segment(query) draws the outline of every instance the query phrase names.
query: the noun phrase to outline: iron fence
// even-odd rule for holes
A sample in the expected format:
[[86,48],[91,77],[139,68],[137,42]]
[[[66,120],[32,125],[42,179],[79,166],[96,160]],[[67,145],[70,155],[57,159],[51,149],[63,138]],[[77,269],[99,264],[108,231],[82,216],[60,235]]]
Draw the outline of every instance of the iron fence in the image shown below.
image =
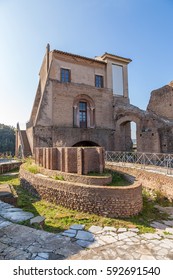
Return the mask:
[[119,165],[126,166],[130,166],[132,165],[142,169],[149,169],[154,170],[171,175],[173,174],[173,154],[153,153],[149,153],[131,152],[111,151],[106,151],[105,155],[105,159],[107,162],[116,163]]

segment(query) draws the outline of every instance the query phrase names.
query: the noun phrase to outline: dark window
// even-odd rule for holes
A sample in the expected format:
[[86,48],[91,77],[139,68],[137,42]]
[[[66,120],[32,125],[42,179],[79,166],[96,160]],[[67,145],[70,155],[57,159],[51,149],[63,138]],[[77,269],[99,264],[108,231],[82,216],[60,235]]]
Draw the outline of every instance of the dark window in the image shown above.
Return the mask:
[[87,128],[87,103],[85,102],[80,102],[79,105],[79,111],[80,127],[83,128]]
[[70,70],[68,69],[61,68],[61,82],[68,83],[66,82],[70,82]]
[[95,87],[99,88],[103,88],[103,76],[97,75],[95,75]]

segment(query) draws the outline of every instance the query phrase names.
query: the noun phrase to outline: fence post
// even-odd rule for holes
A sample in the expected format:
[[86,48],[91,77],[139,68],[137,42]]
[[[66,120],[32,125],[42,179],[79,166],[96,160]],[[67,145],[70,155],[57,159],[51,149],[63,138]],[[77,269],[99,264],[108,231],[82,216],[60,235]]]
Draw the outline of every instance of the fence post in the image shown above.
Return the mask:
[[170,173],[171,169],[171,163],[170,165],[171,161],[170,163],[171,157],[170,159],[170,155],[169,153],[167,160],[167,164],[166,173],[167,175],[171,175],[171,171]]

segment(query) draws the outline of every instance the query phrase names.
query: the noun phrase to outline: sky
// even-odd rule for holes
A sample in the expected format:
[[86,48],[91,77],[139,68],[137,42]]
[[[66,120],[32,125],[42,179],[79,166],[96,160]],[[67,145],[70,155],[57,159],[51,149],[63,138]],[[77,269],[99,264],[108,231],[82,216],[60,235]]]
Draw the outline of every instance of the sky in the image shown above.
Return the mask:
[[16,127],[17,121],[23,126],[29,120],[39,80],[39,72],[45,51],[48,42],[51,50],[56,49],[93,58],[106,52],[132,59],[128,67],[128,72],[129,94],[131,104],[145,110],[149,101],[151,91],[167,84],[173,79],[173,20],[172,16],[173,12],[173,0],[28,0],[0,0],[0,123]]

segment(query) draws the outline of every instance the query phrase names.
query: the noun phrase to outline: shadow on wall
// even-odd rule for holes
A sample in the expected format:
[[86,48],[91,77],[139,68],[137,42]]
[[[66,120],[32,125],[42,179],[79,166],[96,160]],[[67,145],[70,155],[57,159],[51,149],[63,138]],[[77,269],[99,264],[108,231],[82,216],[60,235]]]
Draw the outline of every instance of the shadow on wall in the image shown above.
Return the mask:
[[96,143],[91,141],[82,141],[80,142],[79,142],[73,145],[73,147],[95,147],[93,146],[98,147],[100,146]]

